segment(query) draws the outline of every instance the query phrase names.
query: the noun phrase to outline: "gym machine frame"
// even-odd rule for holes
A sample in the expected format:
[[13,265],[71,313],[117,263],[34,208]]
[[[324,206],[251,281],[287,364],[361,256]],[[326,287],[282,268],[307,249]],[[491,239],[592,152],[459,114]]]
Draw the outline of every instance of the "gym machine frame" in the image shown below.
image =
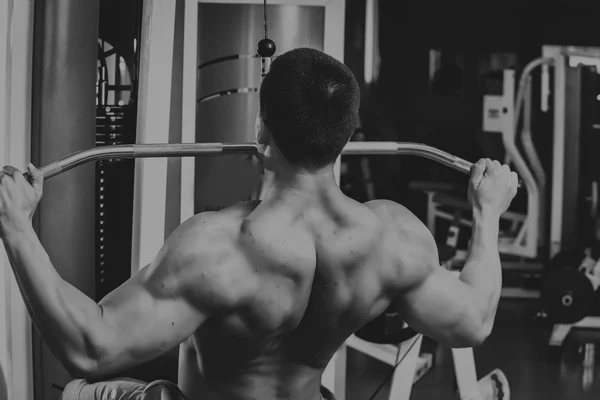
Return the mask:
[[[486,96],[486,110],[495,110],[500,117],[497,125],[488,123],[483,130],[501,132],[507,152],[507,162],[513,161],[518,166],[521,161],[518,149],[514,145],[519,117],[524,116],[520,135],[521,145],[534,176],[538,192],[533,194],[538,200],[538,207],[534,210],[540,220],[537,226],[533,225],[530,203],[528,201],[527,227],[537,227],[537,238],[540,246],[545,244],[545,240],[549,240],[549,259],[563,249],[563,230],[565,183],[566,134],[570,126],[567,111],[567,70],[570,57],[576,57],[579,64],[599,66],[600,62],[600,49],[577,49],[559,46],[543,46],[542,57],[534,60],[525,67],[519,80],[514,112],[501,107],[508,105],[507,93],[512,96],[514,86],[514,71],[504,71],[504,96]],[[542,67],[542,111],[548,111],[550,88],[549,68],[554,67],[553,94],[553,154],[551,203],[546,200],[547,177],[533,144],[531,133],[531,123],[532,95],[531,72],[538,67]],[[549,343],[552,346],[560,346],[572,327],[596,329],[600,328],[600,317],[589,316],[573,324],[555,324]],[[597,193],[591,199],[591,211],[594,216],[597,211]],[[546,208],[550,206],[550,222],[546,222]],[[548,239],[541,234],[549,229],[550,233]],[[517,289],[520,298],[524,291]],[[527,183],[527,177],[523,174],[524,179]],[[506,291],[504,287],[503,297]]]
[[[538,245],[542,245],[549,239],[549,258],[553,257],[563,249],[563,215],[565,188],[565,144],[568,118],[567,113],[567,64],[570,57],[576,57],[579,64],[600,65],[600,49],[577,49],[559,46],[543,46],[542,57],[532,61],[524,68],[519,82],[514,111],[511,114],[509,99],[513,95],[514,81],[514,72],[509,70],[504,71],[504,96],[486,96],[484,110],[494,110],[499,120],[483,126],[485,131],[501,132],[507,152],[507,162],[513,161],[517,165],[522,161],[517,149],[514,145],[520,115],[524,116],[520,135],[521,145],[534,176],[537,187],[538,211],[539,222],[537,226]],[[531,74],[534,69],[541,66],[542,70],[541,111],[548,111],[551,84],[549,74],[550,66],[554,68],[553,94],[553,146],[552,189],[550,205],[546,198],[547,177],[533,144],[531,133],[531,121],[532,95]],[[549,343],[552,346],[560,346],[572,327],[576,327],[596,329],[600,328],[600,317],[587,317],[575,324],[555,324]],[[527,226],[534,227],[530,208],[528,202]],[[546,223],[545,216],[548,203],[550,207],[550,222]],[[597,200],[592,199],[592,214],[597,213]],[[550,234],[547,239],[539,233],[549,230]],[[503,109],[505,105],[509,105],[507,112]]]
[[[549,256],[553,257],[563,249],[563,204],[565,180],[565,145],[567,125],[566,93],[567,87],[567,68],[570,57],[577,57],[580,64],[596,65],[600,64],[600,48],[579,48],[575,49],[563,46],[542,46],[542,58],[551,61],[542,64],[542,110],[547,112],[550,89],[549,67],[554,66],[554,102],[553,111],[554,115],[553,142],[552,199],[550,213],[550,252]],[[589,316],[573,324],[555,324],[548,345],[555,347],[561,346],[564,340],[572,328],[600,329],[600,317],[594,316]],[[597,207],[597,203],[592,203],[591,207]]]
[[[31,81],[33,65],[32,55],[33,19],[34,3],[28,1],[0,0],[0,149],[0,164],[25,165],[30,161],[31,143],[31,108],[32,94]],[[2,292],[0,299],[0,325],[4,328],[0,332],[0,367],[4,380],[0,388],[0,398],[25,399],[34,399],[33,387],[32,326],[27,310],[5,255],[0,251],[0,285]]]

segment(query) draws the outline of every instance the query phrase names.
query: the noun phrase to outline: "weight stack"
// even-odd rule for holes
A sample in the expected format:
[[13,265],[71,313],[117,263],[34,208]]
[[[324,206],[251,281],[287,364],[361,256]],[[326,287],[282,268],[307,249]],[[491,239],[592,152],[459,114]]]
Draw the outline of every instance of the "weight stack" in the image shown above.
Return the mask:
[[[133,206],[134,168],[135,164],[134,160],[110,159],[97,162],[96,175],[96,290],[96,300],[98,301],[130,278],[130,271]],[[134,103],[126,106],[101,106],[97,108],[97,119],[96,146],[106,146],[135,143],[135,134],[136,108]]]

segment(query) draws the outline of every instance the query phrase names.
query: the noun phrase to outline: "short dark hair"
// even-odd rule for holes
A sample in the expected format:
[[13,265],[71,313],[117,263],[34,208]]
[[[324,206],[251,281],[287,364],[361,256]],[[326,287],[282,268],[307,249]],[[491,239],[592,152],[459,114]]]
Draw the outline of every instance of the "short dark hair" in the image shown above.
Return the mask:
[[317,169],[334,163],[358,125],[358,114],[360,102],[360,91],[358,83],[350,69],[341,62],[318,50],[307,48],[300,48],[284,53],[273,60],[270,70],[263,79],[260,90],[260,114],[268,128],[277,147],[290,163],[309,169]]

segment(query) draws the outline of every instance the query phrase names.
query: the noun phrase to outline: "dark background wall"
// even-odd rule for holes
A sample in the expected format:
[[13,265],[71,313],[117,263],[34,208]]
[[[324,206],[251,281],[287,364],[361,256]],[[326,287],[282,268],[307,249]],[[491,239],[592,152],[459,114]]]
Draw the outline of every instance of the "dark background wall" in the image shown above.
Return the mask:
[[[499,135],[482,132],[482,99],[485,90],[478,77],[478,62],[491,53],[510,52],[518,56],[517,77],[523,65],[540,56],[543,45],[600,46],[599,22],[600,5],[582,1],[525,1],[511,0],[500,2],[484,1],[472,4],[432,0],[414,2],[384,1],[380,3],[380,29],[379,33],[381,64],[378,82],[370,87],[362,84],[363,98],[361,116],[367,137],[372,140],[390,140],[426,142],[473,161],[482,156],[501,157],[502,148]],[[408,190],[408,181],[425,177],[425,170],[440,168],[429,161],[409,157],[370,157],[378,196],[411,204],[415,194]],[[430,93],[429,84],[429,49],[464,54],[463,77],[463,89],[459,96],[441,96]],[[347,5],[345,62],[352,68],[358,78],[362,80],[363,72],[365,0],[348,0]],[[534,115],[534,139],[539,148],[543,160],[549,161],[551,129],[549,115]],[[435,176],[466,184],[466,177],[446,169]],[[534,91],[534,101],[539,101],[539,89]],[[423,199],[417,197],[416,202],[421,204]]]

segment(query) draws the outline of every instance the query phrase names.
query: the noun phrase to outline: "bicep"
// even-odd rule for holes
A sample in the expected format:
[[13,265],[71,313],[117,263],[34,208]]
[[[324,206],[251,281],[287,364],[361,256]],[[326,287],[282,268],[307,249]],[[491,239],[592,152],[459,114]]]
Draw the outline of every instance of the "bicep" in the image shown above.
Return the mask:
[[400,283],[399,295],[395,301],[403,311],[406,322],[415,329],[443,343],[456,347],[473,343],[479,338],[482,330],[482,319],[475,306],[472,289],[451,272],[443,268],[439,264],[437,245],[429,229],[413,214],[401,205],[392,202],[384,201],[372,205],[398,233],[397,242],[391,246],[397,269],[397,279]]
[[100,303],[104,332],[96,332],[98,352],[97,362],[99,371],[115,371],[128,368],[153,359],[174,347],[191,335],[208,316],[181,294],[168,288],[166,278],[162,272],[163,267],[150,265],[139,272],[117,289],[104,298]]
[[476,342],[482,327],[482,320],[475,309],[472,290],[451,272],[441,267],[432,267],[429,273],[425,274],[420,282],[405,292],[398,298],[398,302],[401,307],[406,322],[416,330],[442,343],[455,347],[469,346]]
[[151,265],[144,268],[100,302],[103,323],[98,327],[103,331],[96,334],[92,344],[99,348],[96,352],[97,374],[101,376],[134,366],[157,357],[179,344],[190,336],[210,317],[232,311],[249,292],[253,281],[234,268],[237,264],[231,262],[232,244],[220,226],[220,221],[214,213],[200,214],[185,222],[173,232]]

